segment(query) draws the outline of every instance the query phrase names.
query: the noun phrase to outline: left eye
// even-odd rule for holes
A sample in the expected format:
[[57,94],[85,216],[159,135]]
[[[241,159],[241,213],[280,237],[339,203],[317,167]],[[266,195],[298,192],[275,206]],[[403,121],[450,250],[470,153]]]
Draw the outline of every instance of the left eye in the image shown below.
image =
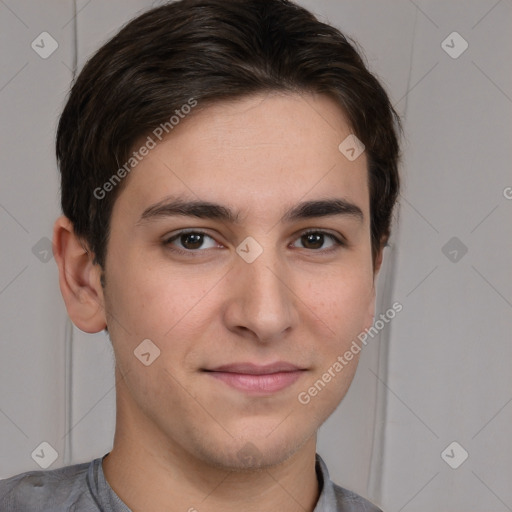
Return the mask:
[[[343,245],[341,241],[336,237],[332,234],[321,231],[310,231],[302,234],[297,240],[304,244],[306,249],[328,249],[333,247],[337,245]],[[326,247],[322,247],[326,239],[330,239],[330,245]]]

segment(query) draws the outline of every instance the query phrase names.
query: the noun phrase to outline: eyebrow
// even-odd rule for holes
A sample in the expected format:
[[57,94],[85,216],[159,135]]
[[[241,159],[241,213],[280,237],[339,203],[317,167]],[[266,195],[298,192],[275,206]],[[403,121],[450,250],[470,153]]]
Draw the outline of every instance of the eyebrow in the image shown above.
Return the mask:
[[[240,212],[236,212],[225,206],[208,201],[188,200],[170,197],[163,200],[145,209],[137,223],[139,225],[149,221],[172,216],[185,216],[219,220],[233,224],[239,224],[241,220]],[[281,222],[291,222],[306,219],[338,215],[352,217],[361,222],[364,220],[364,215],[360,207],[344,199],[331,199],[313,200],[300,203],[287,210],[281,218]]]

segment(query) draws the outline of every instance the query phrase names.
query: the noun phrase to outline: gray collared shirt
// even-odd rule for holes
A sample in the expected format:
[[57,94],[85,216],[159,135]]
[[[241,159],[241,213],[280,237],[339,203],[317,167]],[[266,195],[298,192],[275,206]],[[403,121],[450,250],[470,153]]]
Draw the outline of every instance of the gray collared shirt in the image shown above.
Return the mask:
[[[106,455],[91,462],[69,466],[54,470],[26,472],[0,481],[0,511],[5,512],[131,512],[127,505],[116,495],[106,480],[102,468],[102,461]],[[382,512],[379,508],[360,496],[333,483],[330,479],[326,465],[320,456],[316,453],[316,471],[321,491],[318,501],[313,512]]]

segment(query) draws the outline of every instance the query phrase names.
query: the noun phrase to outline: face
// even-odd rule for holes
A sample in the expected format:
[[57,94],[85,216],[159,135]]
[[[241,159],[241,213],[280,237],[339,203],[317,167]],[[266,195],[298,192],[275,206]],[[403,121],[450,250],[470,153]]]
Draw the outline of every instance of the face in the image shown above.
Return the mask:
[[[211,465],[240,469],[250,464],[272,465],[282,462],[312,438],[323,421],[333,412],[350,386],[357,364],[357,355],[339,371],[332,369],[373,318],[374,296],[366,154],[350,162],[337,147],[352,132],[338,106],[325,96],[269,94],[219,104],[195,111],[133,169],[113,208],[105,270],[106,282],[104,297],[109,331],[121,377],[117,383],[119,421],[139,423],[145,443],[188,455]],[[144,364],[133,352],[144,353]],[[317,383],[316,393],[307,391]]]

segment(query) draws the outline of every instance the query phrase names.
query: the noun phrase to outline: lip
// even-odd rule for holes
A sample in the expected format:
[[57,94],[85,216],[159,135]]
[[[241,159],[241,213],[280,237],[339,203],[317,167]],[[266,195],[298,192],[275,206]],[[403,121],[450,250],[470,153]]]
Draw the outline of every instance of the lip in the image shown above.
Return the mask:
[[269,394],[278,392],[290,386],[299,379],[306,370],[295,365],[285,362],[279,362],[263,365],[258,365],[251,363],[246,362],[224,365],[220,366],[210,370],[204,370],[207,374],[238,390],[251,394]]
[[281,361],[262,365],[260,365],[249,362],[231,363],[232,364],[222,365],[208,370],[206,371],[236,373],[252,375],[258,375],[271,374],[281,372],[291,372],[301,370],[302,368],[287,362]]

